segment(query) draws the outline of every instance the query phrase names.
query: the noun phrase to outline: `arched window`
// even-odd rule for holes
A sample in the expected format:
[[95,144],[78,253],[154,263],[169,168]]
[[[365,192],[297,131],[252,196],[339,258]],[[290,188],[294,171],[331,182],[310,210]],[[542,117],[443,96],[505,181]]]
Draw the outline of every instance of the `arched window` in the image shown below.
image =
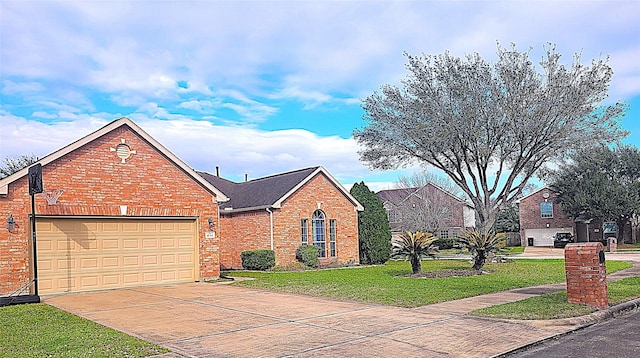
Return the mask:
[[313,245],[318,246],[320,249],[319,257],[326,258],[326,239],[325,220],[325,216],[324,212],[320,210],[315,210],[312,216],[312,225]]

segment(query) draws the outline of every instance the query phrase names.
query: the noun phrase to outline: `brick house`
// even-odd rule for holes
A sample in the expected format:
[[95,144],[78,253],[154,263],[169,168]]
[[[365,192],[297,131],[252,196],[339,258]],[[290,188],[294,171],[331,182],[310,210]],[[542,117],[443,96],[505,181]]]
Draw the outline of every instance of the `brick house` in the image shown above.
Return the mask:
[[[607,237],[617,235],[616,222],[604,223],[600,218],[586,218],[581,216],[574,219],[568,218],[563,214],[561,204],[556,202],[556,196],[549,188],[544,187],[518,200],[519,209],[522,244],[527,246],[533,240],[533,246],[553,246],[554,234],[559,233],[569,233],[573,235],[575,242],[602,242],[606,245]],[[632,238],[632,226],[627,222],[624,232],[624,238],[619,239],[618,243],[631,242]]]
[[518,200],[519,210],[522,245],[528,245],[531,243],[535,246],[553,246],[554,237],[556,233],[568,233],[575,235],[575,229],[574,221],[563,214],[561,209],[561,205],[555,202],[556,195],[547,187],[544,187]]
[[[405,188],[382,190],[376,193],[382,202],[384,207],[387,212],[391,229],[393,235],[397,235],[407,230],[415,230],[430,231],[436,227],[435,235],[444,239],[457,237],[463,229],[475,227],[475,210],[470,204],[436,185],[430,182],[419,188]],[[406,221],[415,222],[431,222],[431,228],[406,228]]]
[[[323,262],[358,263],[357,211],[363,208],[323,167],[310,168],[243,183],[234,183],[223,180],[209,180],[193,170],[129,119],[121,118],[39,160],[34,166],[41,165],[44,192],[35,196],[38,294],[47,294],[205,280],[219,277],[221,267],[238,267],[240,252],[245,249],[274,248],[279,264],[291,263],[295,258],[295,250],[303,241],[325,247]],[[0,232],[0,305],[8,295],[34,293],[34,267],[28,168],[0,180],[0,214],[6,224]],[[231,201],[213,182],[235,197]]]
[[241,251],[259,249],[271,249],[275,251],[276,265],[285,265],[295,263],[295,249],[304,243],[321,247],[320,263],[359,263],[359,254],[357,212],[363,210],[362,206],[327,170],[322,167],[312,167],[238,183],[221,178],[219,174],[199,173],[210,183],[221,190],[230,200],[220,205],[221,238],[220,255],[220,264],[223,269],[242,268],[240,256]]
[[[43,294],[202,280],[219,276],[219,238],[218,203],[228,198],[130,120],[123,117],[39,160],[42,170],[44,193],[35,195],[39,294]],[[28,169],[24,169],[0,181],[0,214],[5,224],[0,231],[0,296],[11,294],[33,279],[31,227],[31,198],[29,194]],[[63,190],[57,200],[53,195],[58,190]]]

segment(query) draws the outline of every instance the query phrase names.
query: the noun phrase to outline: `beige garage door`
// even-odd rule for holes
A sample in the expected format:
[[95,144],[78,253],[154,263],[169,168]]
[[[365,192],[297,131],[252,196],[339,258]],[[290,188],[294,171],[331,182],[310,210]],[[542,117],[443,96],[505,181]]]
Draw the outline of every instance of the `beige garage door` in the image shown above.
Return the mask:
[[155,284],[193,281],[197,279],[196,226],[195,220],[117,219],[80,219],[38,218],[37,223],[37,240],[39,292],[43,294],[52,293],[84,291]]

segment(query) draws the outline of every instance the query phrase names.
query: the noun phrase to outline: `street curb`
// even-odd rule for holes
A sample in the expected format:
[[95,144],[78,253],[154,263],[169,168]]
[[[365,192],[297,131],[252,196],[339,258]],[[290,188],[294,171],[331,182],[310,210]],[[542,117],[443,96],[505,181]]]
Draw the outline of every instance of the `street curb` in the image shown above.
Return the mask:
[[500,322],[524,324],[535,327],[562,326],[577,326],[577,328],[590,325],[612,318],[631,312],[640,310],[640,297],[611,307],[605,310],[597,311],[587,315],[576,317],[558,319],[540,320],[506,319],[468,315],[470,317]]
[[523,351],[529,348],[560,337],[564,336],[592,325],[606,320],[612,318],[636,311],[640,311],[640,298],[632,300],[611,307],[605,310],[595,312],[584,316],[552,320],[520,320],[498,319],[483,317],[472,316],[475,318],[482,318],[495,321],[514,323],[519,323],[535,327],[556,326],[562,325],[575,327],[567,331],[553,335],[544,339],[517,347],[505,352],[493,356],[490,358],[496,358],[508,356],[517,352]]

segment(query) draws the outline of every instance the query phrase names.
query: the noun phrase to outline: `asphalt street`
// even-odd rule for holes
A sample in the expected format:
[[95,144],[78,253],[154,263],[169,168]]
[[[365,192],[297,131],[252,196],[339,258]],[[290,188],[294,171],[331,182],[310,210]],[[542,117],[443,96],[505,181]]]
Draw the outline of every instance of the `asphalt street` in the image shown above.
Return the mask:
[[640,312],[636,312],[617,317],[553,339],[536,344],[525,350],[505,355],[504,357],[566,357],[595,358],[599,357],[634,358],[640,357]]

